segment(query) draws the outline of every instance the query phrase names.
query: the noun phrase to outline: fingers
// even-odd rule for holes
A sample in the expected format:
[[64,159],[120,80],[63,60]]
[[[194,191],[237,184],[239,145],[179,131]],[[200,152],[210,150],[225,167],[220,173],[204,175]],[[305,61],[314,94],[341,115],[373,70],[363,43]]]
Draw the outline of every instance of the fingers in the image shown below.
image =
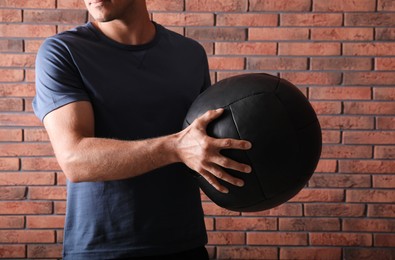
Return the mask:
[[206,129],[207,125],[212,121],[217,118],[223,113],[224,109],[220,108],[215,110],[210,110],[206,112],[194,121],[198,124],[203,128]]
[[229,191],[225,186],[221,185],[216,177],[217,176],[215,176],[206,170],[202,170],[198,172],[202,177],[206,179],[207,182],[211,185],[217,190],[223,193],[228,193]]
[[213,158],[213,163],[214,163],[224,168],[225,168],[241,172],[246,173],[251,173],[252,169],[251,166],[244,164],[238,162],[228,158],[221,155],[217,156],[218,157]]
[[249,141],[243,140],[233,139],[229,138],[226,138],[222,139],[215,139],[211,140],[215,146],[216,145],[219,149],[237,149],[246,150],[251,149],[252,145]]

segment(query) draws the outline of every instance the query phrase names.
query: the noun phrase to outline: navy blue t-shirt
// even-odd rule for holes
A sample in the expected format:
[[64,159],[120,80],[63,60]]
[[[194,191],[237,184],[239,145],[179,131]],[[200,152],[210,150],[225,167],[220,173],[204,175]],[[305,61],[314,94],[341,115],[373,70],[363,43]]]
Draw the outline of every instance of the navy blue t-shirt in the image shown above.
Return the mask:
[[[207,60],[204,50],[197,42],[170,31],[157,24],[155,38],[145,45],[124,45],[107,38],[90,23],[81,26],[46,39],[39,50],[36,62],[36,94],[33,104],[36,115],[42,120],[50,112],[69,103],[79,101],[90,101],[94,109],[95,129],[95,137],[112,138],[123,140],[136,140],[167,135],[181,130],[183,121],[189,107],[193,101],[210,83]],[[205,244],[207,240],[199,189],[187,167],[182,164],[172,164],[134,178],[119,181],[67,183],[67,206],[64,236],[64,259],[106,259],[136,256],[166,254],[191,249]]]

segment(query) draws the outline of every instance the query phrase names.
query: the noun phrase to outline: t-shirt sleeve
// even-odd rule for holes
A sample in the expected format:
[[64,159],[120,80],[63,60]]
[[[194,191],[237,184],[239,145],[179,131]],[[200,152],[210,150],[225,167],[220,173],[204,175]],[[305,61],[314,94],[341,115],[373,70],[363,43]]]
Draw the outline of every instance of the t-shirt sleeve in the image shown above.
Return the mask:
[[53,38],[47,38],[40,47],[36,59],[36,94],[33,100],[33,109],[37,117],[42,121],[47,114],[56,109],[70,103],[77,101],[89,100],[89,96],[84,88],[82,80],[78,70],[74,63],[71,55],[66,45],[60,40]]

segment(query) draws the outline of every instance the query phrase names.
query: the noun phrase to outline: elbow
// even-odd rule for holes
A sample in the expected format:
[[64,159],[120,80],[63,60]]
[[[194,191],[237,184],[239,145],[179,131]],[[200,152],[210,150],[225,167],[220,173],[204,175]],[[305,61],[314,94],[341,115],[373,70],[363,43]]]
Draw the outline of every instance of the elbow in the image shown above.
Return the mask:
[[70,153],[68,154],[64,154],[60,156],[58,156],[58,161],[61,168],[67,180],[73,183],[78,183],[82,182],[87,181],[84,177],[88,167],[84,167],[80,161],[79,163],[78,156],[75,155]]

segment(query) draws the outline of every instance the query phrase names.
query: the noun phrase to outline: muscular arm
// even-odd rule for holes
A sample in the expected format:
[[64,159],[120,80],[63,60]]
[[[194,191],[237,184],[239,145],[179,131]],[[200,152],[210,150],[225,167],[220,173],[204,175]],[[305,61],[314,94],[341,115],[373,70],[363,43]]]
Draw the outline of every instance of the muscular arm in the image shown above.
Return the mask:
[[215,176],[236,185],[240,185],[239,180],[227,174],[221,167],[229,168],[249,173],[251,167],[236,162],[224,157],[218,152],[222,149],[250,149],[250,144],[245,141],[226,139],[216,139],[209,137],[205,134],[205,129],[208,123],[220,115],[222,111],[211,111],[199,118],[187,128],[176,134],[150,139],[134,141],[127,141],[94,137],[94,120],[93,111],[90,103],[86,101],[81,101],[68,104],[49,113],[44,119],[44,124],[48,133],[58,161],[67,178],[73,182],[119,180],[134,177],[175,162],[183,162],[189,167],[198,172],[220,191],[226,192],[226,188],[219,184]]

